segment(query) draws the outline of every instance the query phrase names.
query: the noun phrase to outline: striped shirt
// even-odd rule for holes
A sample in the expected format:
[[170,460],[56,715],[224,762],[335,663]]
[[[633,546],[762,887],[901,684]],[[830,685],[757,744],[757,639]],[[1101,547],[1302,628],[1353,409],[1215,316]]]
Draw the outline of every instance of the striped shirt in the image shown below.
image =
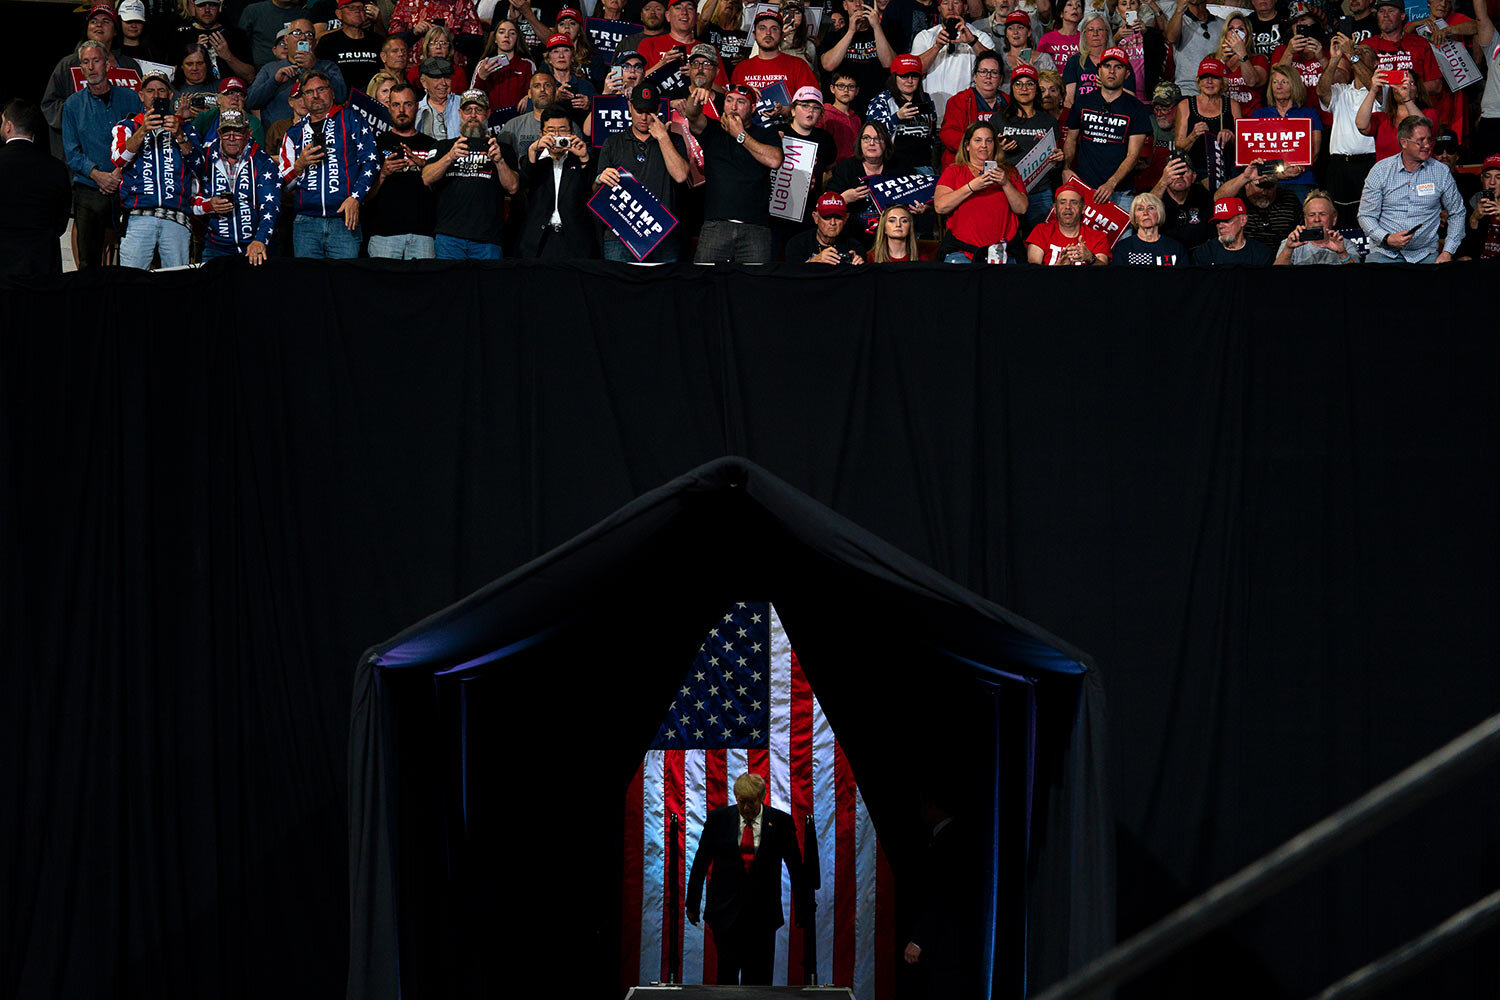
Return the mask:
[[1407,170],[1399,153],[1376,162],[1367,177],[1358,209],[1358,222],[1373,246],[1378,244],[1389,234],[1415,228],[1411,241],[1401,250],[1388,250],[1410,261],[1418,261],[1437,250],[1441,210],[1446,208],[1451,219],[1442,251],[1455,253],[1464,236],[1464,202],[1449,167],[1433,159],[1424,160],[1415,170]]

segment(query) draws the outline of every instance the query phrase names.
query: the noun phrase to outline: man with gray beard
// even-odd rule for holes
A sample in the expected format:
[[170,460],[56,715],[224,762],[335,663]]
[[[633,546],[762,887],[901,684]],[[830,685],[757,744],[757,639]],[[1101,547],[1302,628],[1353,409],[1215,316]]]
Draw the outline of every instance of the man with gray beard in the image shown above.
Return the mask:
[[465,90],[460,99],[460,136],[438,143],[422,172],[422,181],[436,191],[435,257],[447,260],[498,260],[503,257],[501,247],[504,194],[517,191],[519,179],[503,158],[499,141],[488,132],[489,101],[483,90]]

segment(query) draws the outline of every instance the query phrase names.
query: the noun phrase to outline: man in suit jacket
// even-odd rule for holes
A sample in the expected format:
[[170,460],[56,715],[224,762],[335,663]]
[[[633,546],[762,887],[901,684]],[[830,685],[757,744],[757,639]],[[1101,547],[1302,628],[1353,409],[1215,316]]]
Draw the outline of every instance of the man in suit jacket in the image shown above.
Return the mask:
[[593,256],[595,230],[587,204],[593,190],[593,172],[588,144],[574,133],[568,109],[558,104],[542,110],[541,133],[520,158],[520,182],[528,194],[528,207],[521,237],[521,255],[526,258],[550,260],[580,259]]
[[66,229],[71,207],[71,184],[67,167],[35,142],[43,119],[37,106],[20,98],[8,103],[0,115],[0,139],[5,144],[0,151],[0,273],[9,276],[62,274],[60,238]]
[[712,931],[718,958],[718,984],[770,984],[777,929],[785,922],[781,904],[781,866],[785,864],[791,877],[795,912],[804,916],[810,910],[799,901],[808,899],[801,854],[792,818],[786,813],[764,805],[765,781],[757,775],[745,773],[734,781],[736,805],[714,810],[706,819],[691,869],[685,909],[690,923],[698,924],[705,876],[710,873],[707,906],[703,913]]

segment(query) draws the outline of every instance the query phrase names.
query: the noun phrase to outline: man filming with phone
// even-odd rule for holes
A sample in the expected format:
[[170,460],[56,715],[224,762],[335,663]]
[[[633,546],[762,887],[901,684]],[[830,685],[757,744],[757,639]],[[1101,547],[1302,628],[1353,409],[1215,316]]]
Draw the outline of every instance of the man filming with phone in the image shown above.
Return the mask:
[[373,258],[398,259],[430,259],[435,257],[435,195],[422,179],[422,170],[433,156],[438,142],[416,129],[417,89],[407,81],[401,80],[391,88],[388,103],[393,128],[378,136],[376,142],[380,171],[367,199],[368,255]]
[[318,60],[313,51],[313,23],[305,18],[298,18],[290,22],[285,37],[288,58],[273,60],[263,65],[249,88],[246,100],[247,108],[260,111],[264,122],[277,122],[291,117],[290,96],[291,88],[307,73],[316,70],[331,83],[330,103],[347,101],[347,85],[337,65],[329,60]]
[[1327,192],[1313,189],[1303,202],[1303,223],[1295,227],[1281,245],[1273,262],[1277,265],[1332,264],[1358,263],[1360,259],[1347,248],[1343,235],[1337,230],[1337,209]]
[[280,153],[281,178],[297,211],[292,233],[295,257],[344,259],[357,257],[362,237],[359,224],[360,205],[373,184],[378,168],[374,138],[363,117],[335,104],[331,79],[319,69],[304,74],[299,89],[307,107],[308,116],[288,129]]
[[128,220],[120,246],[120,265],[149,270],[154,253],[159,255],[163,267],[185,266],[189,261],[190,238],[189,219],[190,210],[189,173],[202,151],[195,129],[172,112],[173,94],[165,73],[148,72],[139,90],[145,111],[114,126],[111,154],[113,165],[122,170],[120,196]]
[[275,162],[251,141],[249,118],[243,111],[223,111],[216,139],[205,147],[204,156],[193,173],[193,214],[207,217],[203,255],[204,261],[223,256],[244,255],[251,265],[264,264],[280,213],[281,187]]
[[520,180],[504,159],[499,140],[488,131],[489,104],[486,92],[471,88],[460,97],[460,135],[437,144],[421,173],[423,183],[436,191],[435,251],[438,260],[502,260],[501,235],[505,194],[517,192]]

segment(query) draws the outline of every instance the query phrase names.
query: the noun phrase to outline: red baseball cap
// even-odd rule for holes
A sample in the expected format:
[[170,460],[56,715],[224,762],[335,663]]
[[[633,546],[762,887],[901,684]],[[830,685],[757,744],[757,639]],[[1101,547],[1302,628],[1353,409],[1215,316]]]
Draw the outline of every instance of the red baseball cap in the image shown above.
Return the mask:
[[780,24],[781,18],[779,11],[775,8],[765,8],[760,10],[755,14],[752,24],[757,26],[760,21],[768,19],[773,20]]
[[90,7],[86,20],[91,20],[95,17],[101,14],[107,15],[113,20],[118,20],[116,11],[113,7],[106,4],[96,4]]
[[289,91],[289,98],[294,98],[300,96],[300,87],[301,83],[300,80],[294,80]]
[[847,204],[841,195],[836,192],[829,191],[820,196],[817,202],[815,210],[816,214],[823,217],[847,217]]
[[1214,204],[1213,221],[1226,221],[1246,214],[1246,209],[1242,200],[1236,197],[1231,197],[1216,200]]
[[563,7],[558,13],[555,22],[560,24],[563,20],[571,19],[580,24],[583,24],[583,16],[577,9],[570,7]]
[[914,74],[920,75],[923,71],[921,61],[917,56],[909,54],[904,54],[893,57],[890,68],[892,75],[899,76]]
[[1039,81],[1039,74],[1036,68],[1029,64],[1023,63],[1019,63],[1012,72],[1012,85],[1017,78],[1027,78],[1035,82]]
[[1491,154],[1484,159],[1481,168],[1481,172],[1487,171],[1493,169],[1500,169],[1500,154]]
[[550,36],[547,40],[545,47],[546,51],[558,47],[567,47],[572,48],[575,43],[571,36],[563,33],[557,33]]
[[1206,57],[1200,61],[1197,73],[1198,78],[1210,76],[1222,79],[1226,74],[1226,68],[1223,62],[1214,57]]
[[1123,48],[1116,46],[1105,49],[1100,58],[1098,66],[1102,67],[1106,63],[1113,60],[1121,63],[1128,67],[1130,64],[1128,55]]
[[234,76],[227,76],[218,85],[217,92],[221,94],[231,91],[236,91],[242,93],[246,93],[246,86],[243,80]]
[[1030,15],[1025,11],[1017,9],[1006,16],[1004,23],[1007,26],[1014,24],[1023,25],[1030,28],[1032,23]]

